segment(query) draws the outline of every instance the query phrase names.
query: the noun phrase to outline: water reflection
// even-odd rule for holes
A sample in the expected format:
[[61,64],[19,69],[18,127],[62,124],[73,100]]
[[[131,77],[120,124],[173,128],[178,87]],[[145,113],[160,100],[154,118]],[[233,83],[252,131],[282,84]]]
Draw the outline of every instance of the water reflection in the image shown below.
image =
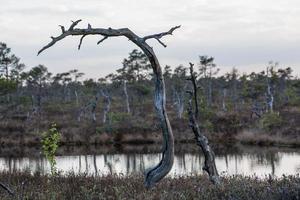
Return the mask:
[[[82,155],[57,156],[57,169],[65,173],[72,171],[76,173],[86,173],[90,175],[102,175],[115,173],[120,174],[143,173],[147,168],[152,166],[159,162],[161,154],[157,153],[141,153],[135,154],[133,153],[120,154]],[[230,175],[236,174],[251,175],[255,175],[263,177],[267,174],[272,174],[278,176],[282,176],[282,174],[290,175],[299,173],[300,159],[300,152],[269,152],[265,153],[253,153],[231,154],[216,155],[216,164],[220,173]],[[30,169],[33,172],[39,171],[43,173],[50,173],[50,163],[43,157],[32,158],[28,157],[18,158],[6,158],[2,157],[0,160],[0,170],[12,172],[18,170],[22,171]],[[204,158],[202,155],[194,153],[182,153],[175,156],[175,161],[170,176],[180,175],[201,174]]]

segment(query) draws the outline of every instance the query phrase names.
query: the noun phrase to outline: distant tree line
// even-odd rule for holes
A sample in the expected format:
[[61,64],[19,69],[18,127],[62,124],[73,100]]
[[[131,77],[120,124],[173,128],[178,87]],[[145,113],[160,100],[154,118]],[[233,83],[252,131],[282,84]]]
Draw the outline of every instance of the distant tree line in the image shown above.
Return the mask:
[[[73,106],[76,120],[81,121],[83,117],[93,121],[97,121],[96,111],[101,109],[103,114],[99,119],[104,123],[109,123],[109,113],[111,108],[116,106],[120,112],[142,117],[146,114],[147,106],[154,90],[152,69],[146,55],[135,49],[123,61],[121,67],[114,72],[97,80],[91,79],[82,80],[84,74],[75,69],[64,73],[52,74],[43,64],[24,70],[27,68],[5,43],[0,43],[0,95],[1,111],[9,110],[25,114],[28,119],[43,114],[43,105]],[[293,77],[292,71],[290,67],[281,68],[277,62],[269,62],[263,71],[257,73],[253,72],[249,74],[241,73],[235,68],[225,74],[219,75],[219,67],[214,61],[213,57],[201,55],[192,72],[196,78],[197,87],[196,100],[197,100],[196,109],[200,117],[213,110],[223,112],[249,112],[249,116],[260,118],[264,113],[273,112],[287,105],[299,105],[300,99],[300,82],[298,77]],[[183,65],[179,65],[172,70],[172,66],[166,65],[163,72],[166,85],[167,105],[176,113],[177,119],[185,118],[185,112],[188,101],[186,90],[192,90],[192,83],[188,80],[190,76],[189,68]],[[5,118],[5,112],[1,112],[1,118]],[[102,109],[98,105],[100,100],[103,104]]]

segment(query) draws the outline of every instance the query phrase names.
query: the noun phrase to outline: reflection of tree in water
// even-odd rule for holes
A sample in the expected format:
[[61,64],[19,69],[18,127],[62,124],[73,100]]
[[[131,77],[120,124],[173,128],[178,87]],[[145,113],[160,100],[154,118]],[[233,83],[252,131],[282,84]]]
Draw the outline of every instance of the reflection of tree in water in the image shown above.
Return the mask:
[[95,173],[96,177],[98,174],[98,170],[96,162],[96,156],[94,153],[93,157],[93,161]]
[[182,170],[186,171],[186,158],[185,154],[181,154],[177,156],[178,160],[178,162],[179,168],[184,169]]
[[85,159],[86,169],[85,173],[88,174],[89,169],[88,162],[87,155],[85,155]]
[[280,164],[279,163],[282,158],[282,156],[277,152],[268,151],[268,152],[259,153],[255,154],[250,154],[248,155],[251,161],[251,168],[252,170],[255,166],[259,165],[269,167],[267,166],[271,166],[271,172],[273,176],[275,173],[276,166]]
[[[113,174],[113,168],[111,163],[111,159],[110,161],[108,161],[107,156],[107,154],[104,154],[104,162],[105,164],[108,168],[111,175]],[[112,158],[111,156],[110,158]]]
[[81,155],[79,155],[79,173],[81,173]]
[[127,155],[126,156],[126,174],[135,173],[143,172],[145,169],[145,165],[144,158],[143,154],[129,154]]

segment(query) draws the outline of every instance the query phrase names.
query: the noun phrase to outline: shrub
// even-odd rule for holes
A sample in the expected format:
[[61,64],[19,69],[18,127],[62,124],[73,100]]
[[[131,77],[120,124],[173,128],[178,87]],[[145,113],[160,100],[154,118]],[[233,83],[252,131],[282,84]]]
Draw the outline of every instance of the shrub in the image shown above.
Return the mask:
[[43,153],[46,157],[49,162],[50,162],[51,170],[52,175],[56,174],[56,163],[55,154],[57,150],[59,141],[60,139],[60,134],[57,129],[55,123],[53,123],[48,131],[43,133],[42,141],[41,139]]
[[260,127],[265,130],[268,131],[270,131],[277,128],[280,128],[283,122],[283,120],[279,114],[280,113],[271,112],[269,113],[264,114],[260,120]]

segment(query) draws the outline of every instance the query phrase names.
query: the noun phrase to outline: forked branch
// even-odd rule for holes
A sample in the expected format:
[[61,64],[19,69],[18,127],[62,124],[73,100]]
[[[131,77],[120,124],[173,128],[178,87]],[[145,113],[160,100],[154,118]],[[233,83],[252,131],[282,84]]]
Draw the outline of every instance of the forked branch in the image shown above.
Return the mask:
[[67,31],[64,26],[60,25],[62,31],[61,35],[60,35],[56,37],[51,36],[52,41],[50,42],[40,50],[38,51],[38,55],[42,52],[67,36],[72,35],[79,35],[83,36],[81,37],[79,42],[78,49],[80,49],[82,42],[83,38],[88,35],[102,35],[103,39],[100,40],[96,43],[99,44],[109,37],[124,36],[128,38],[130,40],[137,44],[137,42],[144,42],[149,39],[156,39],[159,43],[165,47],[167,46],[160,40],[163,36],[170,35],[172,35],[174,30],[175,30],[181,27],[180,26],[176,26],[170,29],[169,31],[142,37],[142,38],[133,33],[130,29],[126,28],[115,29],[109,28],[106,29],[102,28],[92,28],[90,24],[88,24],[88,28],[85,29],[75,28],[82,20],[75,20],[77,21],[72,21],[72,23],[68,29]]

